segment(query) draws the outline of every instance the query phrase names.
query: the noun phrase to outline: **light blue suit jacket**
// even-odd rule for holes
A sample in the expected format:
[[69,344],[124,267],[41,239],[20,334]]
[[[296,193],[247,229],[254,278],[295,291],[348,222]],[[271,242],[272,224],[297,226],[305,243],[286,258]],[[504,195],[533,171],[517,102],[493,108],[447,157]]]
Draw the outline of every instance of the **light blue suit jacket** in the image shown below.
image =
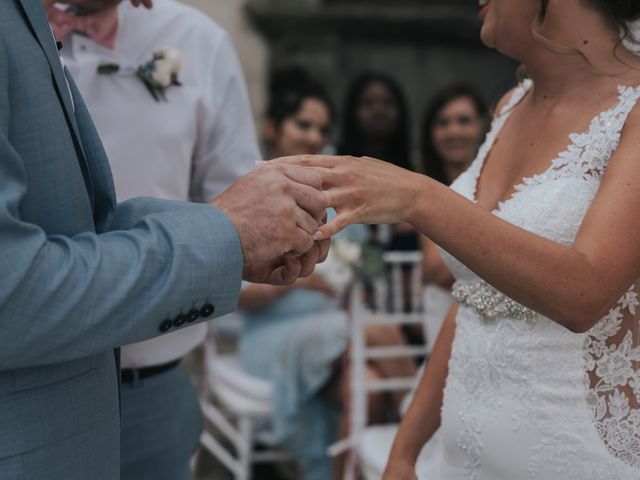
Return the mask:
[[111,480],[119,478],[119,434],[118,373],[114,349],[121,345],[146,339],[234,310],[240,287],[243,257],[235,226],[219,211],[210,206],[138,198],[116,206],[110,170],[102,145],[84,104],[71,79],[67,85],[41,0],[0,0],[0,480]]

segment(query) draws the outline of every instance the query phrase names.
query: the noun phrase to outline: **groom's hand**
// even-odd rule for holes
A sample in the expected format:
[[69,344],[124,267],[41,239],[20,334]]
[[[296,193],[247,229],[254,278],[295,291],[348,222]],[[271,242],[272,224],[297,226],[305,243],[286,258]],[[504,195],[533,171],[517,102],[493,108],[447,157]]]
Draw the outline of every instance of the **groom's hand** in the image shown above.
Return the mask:
[[289,285],[295,282],[298,278],[307,276],[313,273],[316,264],[324,260],[320,255],[322,246],[317,242],[312,249],[300,257],[289,255],[284,256],[269,262],[246,266],[243,273],[243,279],[255,283],[267,283],[275,285]]
[[321,191],[322,181],[319,175],[311,169],[292,165],[266,163],[238,181],[210,203],[222,210],[236,226],[241,241],[245,262],[245,280],[281,284],[291,284],[296,278],[310,274],[318,261],[324,260],[328,250],[328,242],[317,243],[312,239],[324,219],[328,201]]
[[298,257],[291,255],[286,255],[270,262],[263,263],[252,265],[245,267],[243,274],[243,279],[255,283],[269,283],[275,285],[291,285],[297,278],[306,277],[312,274],[317,263],[321,263],[325,261],[329,251],[331,240],[316,241],[313,247],[306,253]]

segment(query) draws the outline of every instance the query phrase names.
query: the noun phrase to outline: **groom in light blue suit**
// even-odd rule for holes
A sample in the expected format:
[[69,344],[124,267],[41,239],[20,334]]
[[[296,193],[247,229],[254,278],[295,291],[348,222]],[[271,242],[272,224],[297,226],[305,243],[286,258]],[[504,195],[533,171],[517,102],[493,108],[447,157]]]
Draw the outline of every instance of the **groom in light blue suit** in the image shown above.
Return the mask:
[[83,101],[61,65],[41,0],[0,0],[0,480],[111,480],[119,478],[119,424],[117,346],[160,335],[234,310],[242,279],[290,284],[298,275],[307,275],[326,254],[327,245],[312,241],[327,204],[317,177],[303,168],[278,165],[261,166],[207,206],[139,198],[117,205],[107,159]]

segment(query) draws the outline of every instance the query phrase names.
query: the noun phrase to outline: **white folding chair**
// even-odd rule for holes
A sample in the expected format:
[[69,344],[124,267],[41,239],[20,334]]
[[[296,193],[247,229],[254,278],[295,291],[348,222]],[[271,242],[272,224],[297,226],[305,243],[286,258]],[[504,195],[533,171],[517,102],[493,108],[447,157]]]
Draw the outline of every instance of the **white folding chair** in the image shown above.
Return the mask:
[[[360,473],[365,480],[381,480],[399,427],[397,424],[369,426],[362,431],[360,439],[354,451],[357,465]],[[450,294],[437,287],[428,286],[422,289],[423,302],[414,307],[417,311],[423,311],[424,331],[427,357],[430,353],[443,319],[451,304]],[[423,448],[416,463],[416,472],[420,478],[437,478],[437,473],[442,452],[442,442],[437,432]],[[416,376],[414,388],[403,400],[399,413],[403,416],[411,401],[419,380],[422,376],[424,369],[424,363]],[[394,295],[397,306],[403,299],[402,295],[397,288],[399,274],[396,270],[394,284],[396,288]],[[390,254],[386,261],[396,265],[402,260],[402,255]],[[413,292],[418,292],[417,280],[413,279],[411,288]]]
[[[407,378],[387,378],[380,380],[367,379],[367,362],[373,359],[426,356],[428,350],[423,346],[368,347],[366,340],[367,327],[377,325],[409,325],[423,327],[421,270],[422,256],[421,252],[388,252],[382,257],[389,273],[374,285],[374,298],[377,311],[373,311],[365,306],[363,299],[363,286],[357,284],[353,290],[351,305],[351,343],[350,358],[352,369],[351,402],[349,414],[350,424],[350,436],[329,447],[329,454],[333,456],[350,451],[346,466],[344,479],[354,480],[359,459],[357,453],[362,445],[362,441],[367,425],[367,397],[369,393],[411,390],[415,385],[417,380],[414,376]],[[404,281],[409,276],[410,282]]]
[[[214,340],[210,339],[205,346],[205,365],[208,383],[208,395],[202,401],[202,407],[205,418],[209,424],[203,433],[200,442],[203,450],[209,453],[232,473],[234,480],[251,480],[252,465],[259,463],[291,462],[292,458],[277,445],[270,429],[270,420],[273,412],[272,387],[269,382],[251,375],[244,371],[235,354],[218,355]],[[263,447],[258,451],[254,448],[257,442]],[[231,452],[223,443],[231,444]]]

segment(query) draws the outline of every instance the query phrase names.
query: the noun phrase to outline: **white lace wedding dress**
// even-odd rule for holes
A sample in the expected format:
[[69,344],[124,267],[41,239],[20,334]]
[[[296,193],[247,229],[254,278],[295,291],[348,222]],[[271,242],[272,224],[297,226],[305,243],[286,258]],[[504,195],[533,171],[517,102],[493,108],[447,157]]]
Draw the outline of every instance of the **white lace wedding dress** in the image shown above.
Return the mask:
[[[460,305],[442,412],[441,432],[445,446],[439,475],[424,480],[518,480],[536,478],[543,480],[640,480],[640,330],[638,293],[633,285],[604,319],[586,334],[574,334],[548,319],[529,310],[496,291],[459,262],[445,253],[445,258],[457,280],[453,293]],[[503,219],[536,234],[563,244],[571,244],[597,191],[608,161],[618,144],[621,131],[629,113],[640,97],[640,88],[620,88],[619,103],[595,118],[585,133],[571,135],[569,145],[543,174],[524,179],[513,196],[492,213]],[[509,114],[531,87],[531,81],[525,81],[515,92],[510,102],[496,119],[485,143],[471,167],[451,187],[474,202],[477,180],[486,157]]]

